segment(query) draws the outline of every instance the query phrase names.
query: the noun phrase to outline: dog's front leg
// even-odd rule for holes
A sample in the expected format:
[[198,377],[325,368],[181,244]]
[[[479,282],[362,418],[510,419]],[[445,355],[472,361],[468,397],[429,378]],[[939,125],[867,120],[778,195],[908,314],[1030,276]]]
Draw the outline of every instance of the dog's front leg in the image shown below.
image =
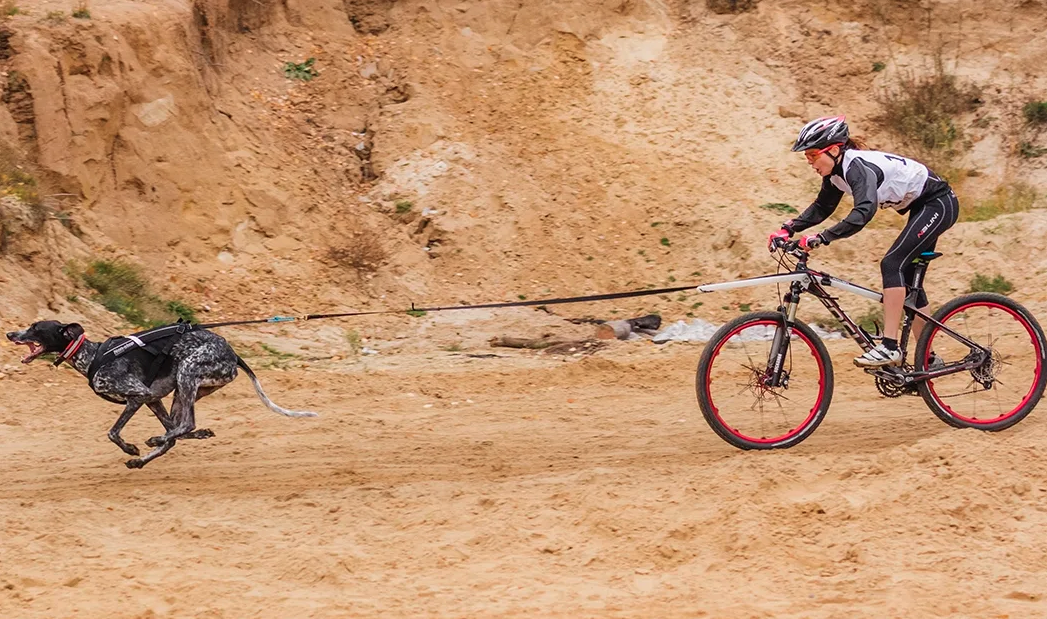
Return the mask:
[[130,455],[134,456],[138,456],[140,452],[135,445],[126,443],[121,437],[120,434],[125,425],[129,421],[142,405],[142,403],[132,399],[128,399],[124,410],[112,428],[108,432],[109,439],[118,446],[121,450]]

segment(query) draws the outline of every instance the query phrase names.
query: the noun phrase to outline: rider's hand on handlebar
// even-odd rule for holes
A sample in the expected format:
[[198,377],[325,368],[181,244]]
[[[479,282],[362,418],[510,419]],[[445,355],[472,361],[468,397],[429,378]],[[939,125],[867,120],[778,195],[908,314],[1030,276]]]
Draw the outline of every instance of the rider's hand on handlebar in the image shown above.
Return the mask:
[[800,238],[798,244],[801,249],[808,251],[825,244],[823,239],[818,233],[813,235],[807,235]]
[[774,251],[784,245],[791,236],[791,232],[784,228],[769,235],[768,244],[769,251]]

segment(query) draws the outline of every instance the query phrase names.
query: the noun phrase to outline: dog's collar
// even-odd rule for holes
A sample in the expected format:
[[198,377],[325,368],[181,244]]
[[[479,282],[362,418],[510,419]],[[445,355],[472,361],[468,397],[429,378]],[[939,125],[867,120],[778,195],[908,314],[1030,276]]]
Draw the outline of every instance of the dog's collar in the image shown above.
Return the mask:
[[81,334],[77,339],[70,343],[65,350],[58,356],[53,365],[55,368],[76,354],[85,342],[85,334]]

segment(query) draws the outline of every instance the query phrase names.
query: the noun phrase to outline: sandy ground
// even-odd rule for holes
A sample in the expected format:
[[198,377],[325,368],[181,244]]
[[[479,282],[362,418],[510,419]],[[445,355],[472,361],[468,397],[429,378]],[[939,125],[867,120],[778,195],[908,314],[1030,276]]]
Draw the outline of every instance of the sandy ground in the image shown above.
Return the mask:
[[[272,398],[287,407],[319,410],[320,419],[284,419],[263,409],[244,378],[199,404],[199,426],[214,429],[216,439],[185,442],[141,471],[130,471],[105,435],[117,408],[90,395],[81,377],[38,365],[0,381],[0,617],[468,617],[1047,617],[1046,456],[1047,425],[1040,410],[1010,431],[994,434],[950,429],[931,415],[917,397],[885,401],[849,362],[853,345],[838,341],[830,345],[836,363],[837,391],[830,414],[812,438],[793,450],[768,453],[737,452],[705,426],[693,397],[693,371],[702,345],[626,342],[579,360],[497,350],[498,358],[467,357],[492,350],[400,355],[260,372]],[[160,427],[143,413],[128,425],[124,436],[140,445]]]

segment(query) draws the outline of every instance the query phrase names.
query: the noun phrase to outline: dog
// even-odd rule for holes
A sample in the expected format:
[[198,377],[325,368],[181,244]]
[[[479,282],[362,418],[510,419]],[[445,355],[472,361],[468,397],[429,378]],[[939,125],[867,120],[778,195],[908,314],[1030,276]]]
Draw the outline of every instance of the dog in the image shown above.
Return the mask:
[[[86,339],[83,327],[77,323],[65,324],[54,321],[41,321],[22,331],[6,333],[9,341],[30,348],[22,362],[26,365],[46,353],[57,353],[56,366],[65,361],[87,378],[96,394],[110,401],[125,404],[123,411],[108,433],[108,438],[127,454],[136,457],[125,462],[128,468],[137,469],[168,452],[179,439],[205,439],[215,436],[209,429],[196,429],[195,402],[234,381],[240,368],[248,375],[259,398],[271,411],[290,417],[316,417],[317,413],[287,410],[273,403],[266,395],[253,371],[222,337],[210,331],[183,323],[164,328],[178,331],[167,340],[168,346],[162,353],[162,362],[156,365],[146,362],[153,357],[147,353],[124,355],[121,351],[138,353],[142,349],[156,352],[142,340],[157,330],[97,343]],[[142,458],[137,447],[124,441],[120,434],[125,425],[143,405],[148,406],[164,427],[165,434],[147,439],[146,444],[154,449]],[[174,392],[170,414],[161,399]]]

